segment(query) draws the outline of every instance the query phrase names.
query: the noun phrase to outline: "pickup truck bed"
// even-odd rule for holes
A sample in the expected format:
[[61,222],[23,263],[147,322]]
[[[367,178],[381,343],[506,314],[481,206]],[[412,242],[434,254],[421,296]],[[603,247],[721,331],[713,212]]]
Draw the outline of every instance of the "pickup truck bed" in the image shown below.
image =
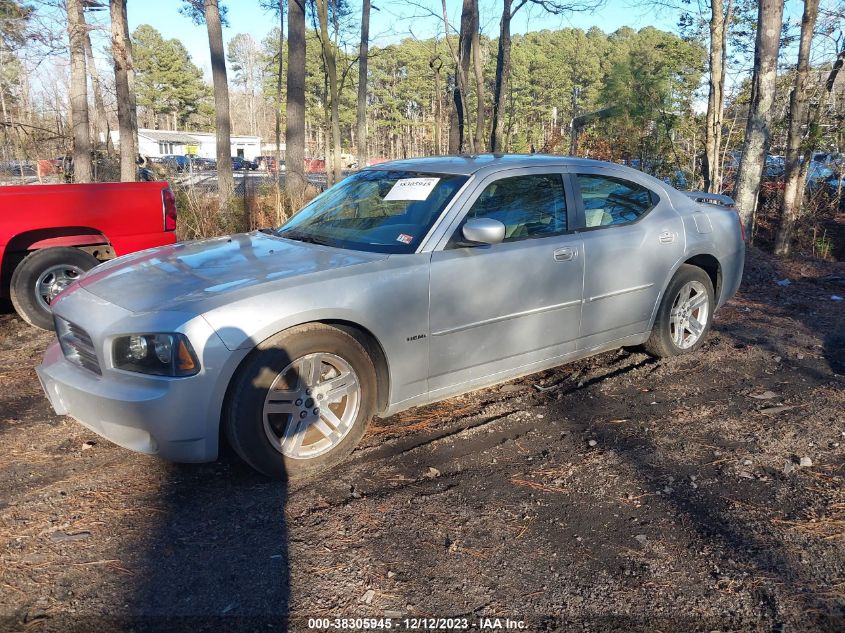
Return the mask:
[[167,182],[139,182],[14,186],[0,187],[0,295],[9,296],[20,316],[33,325],[48,329],[53,326],[49,304],[62,289],[100,261],[129,253],[175,242],[176,212],[174,197]]

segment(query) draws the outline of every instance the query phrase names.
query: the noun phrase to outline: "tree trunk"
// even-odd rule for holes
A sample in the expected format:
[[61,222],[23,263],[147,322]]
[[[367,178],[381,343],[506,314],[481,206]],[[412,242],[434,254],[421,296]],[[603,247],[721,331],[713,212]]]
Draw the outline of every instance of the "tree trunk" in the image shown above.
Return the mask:
[[440,73],[442,66],[442,62],[439,55],[431,58],[429,62],[429,66],[432,70],[434,75],[434,103],[433,154],[438,156],[441,152],[441,120],[442,116],[441,109],[441,92]]
[[775,91],[777,63],[784,4],[783,0],[759,0],[758,9],[758,21],[755,45],[755,54],[748,119],[737,178],[735,194],[736,204],[746,231],[747,239],[751,240],[753,235],[753,225],[759,189],[769,142],[771,117]]
[[480,37],[480,24],[478,0],[472,0],[471,40],[473,69],[476,82],[476,94],[477,100],[476,123],[474,151],[480,153],[484,151],[485,141],[485,120],[484,87],[483,68],[481,56]]
[[468,77],[471,60],[472,48],[474,4],[478,0],[463,0],[458,46],[459,54],[459,63],[456,70],[459,81],[458,85],[460,90],[462,115],[464,125],[461,130],[461,143],[459,153],[465,153],[468,145],[470,153],[474,153],[474,137],[466,131],[471,128],[471,122],[469,114],[468,89]]
[[727,13],[724,12],[723,0],[711,0],[710,41],[710,66],[708,103],[706,115],[705,142],[705,165],[704,174],[705,190],[714,193],[719,193],[721,189],[721,169],[720,154],[723,124],[726,50],[728,24],[732,10],[733,0],[728,1]]
[[316,0],[317,11],[319,23],[322,52],[328,88],[329,107],[329,117],[327,134],[331,137],[326,141],[329,147],[327,169],[327,183],[330,187],[337,182],[340,174],[340,161],[341,145],[339,121],[339,112],[336,56],[333,43],[329,36],[328,23],[328,0]]
[[504,127],[504,116],[503,112],[505,100],[508,90],[510,70],[511,36],[510,32],[512,0],[503,0],[503,9],[500,24],[500,32],[497,55],[495,81],[491,119],[491,130],[490,151],[495,153],[504,151],[503,137]]
[[221,209],[227,210],[234,190],[231,154],[231,127],[229,97],[227,75],[218,0],[204,0],[205,18],[208,34],[212,73],[215,107],[217,168],[218,186]]
[[363,0],[361,28],[361,37],[359,51],[359,74],[356,121],[357,149],[357,160],[360,169],[366,167],[368,159],[368,140],[366,112],[367,98],[367,82],[368,60],[370,5],[370,0]]
[[286,102],[286,185],[287,195],[293,209],[298,210],[304,201],[306,183],[304,171],[305,143],[305,97],[304,93],[306,54],[305,29],[305,0],[288,0],[288,64]]
[[80,183],[92,182],[91,142],[90,140],[85,51],[85,28],[82,16],[82,0],[68,0],[67,4],[71,75],[70,88],[71,114],[73,138],[73,161],[74,181]]
[[94,101],[93,122],[93,128],[96,134],[95,149],[102,142],[110,156],[113,152],[113,145],[111,141],[109,124],[104,102],[101,79],[93,55],[93,51],[90,36],[90,31],[85,20],[83,11],[81,17],[85,35],[85,49],[88,75],[90,75]]
[[281,123],[282,89],[284,70],[284,0],[279,0],[278,8],[280,21],[279,26],[280,30],[279,39],[279,55],[276,82],[275,121],[275,159],[276,173],[273,174],[276,200],[276,224],[281,225],[284,214],[284,207],[281,194],[280,182],[281,174]]
[[112,49],[114,64],[118,125],[120,141],[120,177],[122,182],[133,182],[136,178],[137,128],[136,96],[134,86],[134,71],[131,42],[129,34],[126,6],[127,0],[110,0]]
[[472,4],[474,0],[463,0],[459,39],[457,52],[449,39],[450,33],[446,0],[442,0],[442,6],[446,44],[450,48],[455,66],[455,87],[453,91],[453,108],[450,120],[449,149],[450,154],[459,154],[465,151],[465,138],[469,139],[470,151],[473,151],[474,144],[472,135],[465,135],[465,127],[468,123],[466,90],[467,82],[466,78],[469,70],[472,38]]
[[[784,256],[789,254],[796,221],[800,213],[802,204],[806,177],[812,152],[812,132],[808,115],[809,105],[809,94],[810,51],[812,43],[813,33],[819,10],[819,0],[805,0],[802,21],[795,82],[791,93],[787,126],[788,133],[785,157],[785,183],[780,227],[776,236],[775,253]],[[807,125],[807,135],[802,134],[802,128]],[[802,166],[801,153],[806,155]]]

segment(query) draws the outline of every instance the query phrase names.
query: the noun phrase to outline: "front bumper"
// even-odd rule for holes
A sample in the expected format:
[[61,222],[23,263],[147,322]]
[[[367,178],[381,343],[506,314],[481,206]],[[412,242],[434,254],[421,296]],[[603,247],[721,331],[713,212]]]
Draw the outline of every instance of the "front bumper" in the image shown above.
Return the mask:
[[217,439],[206,419],[203,407],[196,407],[197,401],[189,404],[191,389],[182,389],[183,385],[172,385],[165,382],[155,385],[121,383],[113,380],[104,380],[92,373],[71,363],[64,358],[57,341],[47,349],[42,365],[36,369],[43,388],[56,414],[70,416],[91,430],[114,443],[137,452],[157,455],[173,461],[200,462],[215,460],[217,453]]
[[[97,332],[92,331],[90,319],[84,319],[84,305],[94,297],[80,288],[60,304],[60,315],[88,329],[95,345],[102,372],[101,376],[66,359],[56,340],[49,346],[40,365],[36,370],[46,395],[57,414],[70,416],[99,435],[125,448],[179,462],[205,462],[217,459],[220,417],[227,384],[239,361],[248,351],[234,353],[226,349],[219,337],[202,318],[196,318],[183,328],[162,328],[138,323],[138,316],[110,304],[107,309],[114,316],[126,316],[110,323],[108,328]],[[176,378],[144,375],[113,369],[109,359],[113,332],[158,331],[181,331],[191,340],[200,361],[201,369],[195,376]]]

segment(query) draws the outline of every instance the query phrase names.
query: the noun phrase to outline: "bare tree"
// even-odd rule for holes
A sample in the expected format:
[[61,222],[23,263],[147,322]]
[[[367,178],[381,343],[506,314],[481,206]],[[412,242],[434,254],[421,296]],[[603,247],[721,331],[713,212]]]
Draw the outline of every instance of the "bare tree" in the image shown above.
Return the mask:
[[337,182],[341,172],[340,155],[342,151],[339,116],[339,96],[337,72],[337,62],[335,45],[329,35],[328,18],[328,6],[329,0],[315,0],[317,9],[317,15],[319,22],[319,33],[321,44],[321,51],[328,84],[328,94],[330,110],[329,118],[331,142],[327,144],[329,148],[326,167],[327,177],[327,184],[330,186]]
[[361,35],[359,51],[359,75],[356,120],[357,152],[357,160],[360,167],[365,167],[368,159],[368,148],[366,107],[367,101],[367,83],[370,11],[371,5],[370,0],[363,0],[361,26]]
[[605,0],[588,0],[584,2],[569,2],[569,0],[520,0],[514,5],[512,0],[503,0],[502,16],[500,22],[500,34],[498,44],[494,90],[492,103],[490,147],[490,152],[501,152],[505,150],[503,139],[504,135],[504,120],[503,111],[508,92],[511,69],[511,62],[510,55],[512,42],[510,28],[512,20],[516,13],[529,2],[539,6],[548,13],[556,15],[577,11],[592,11],[602,4]]
[[76,182],[83,183],[91,182],[92,178],[91,144],[89,128],[89,119],[87,89],[87,78],[85,52],[85,25],[82,16],[82,0],[67,0],[67,7],[71,78],[70,90],[71,104],[71,115],[73,134],[73,156],[74,178]]
[[526,0],[520,0],[516,7],[512,9],[512,0],[503,0],[503,8],[500,23],[500,31],[497,56],[494,92],[492,106],[490,152],[503,152],[504,117],[502,112],[508,90],[511,63],[510,61],[511,41],[510,24],[515,13],[525,4]]
[[276,224],[281,225],[284,214],[284,206],[280,186],[281,162],[281,123],[282,91],[284,76],[284,32],[285,0],[279,0],[278,8],[279,16],[279,54],[276,78],[276,88],[274,132],[275,148],[274,155],[276,171],[273,178],[275,191],[276,205]]
[[137,130],[137,118],[132,49],[128,26],[126,0],[110,0],[112,51],[114,63],[118,126],[120,138],[120,167],[121,181],[130,182],[136,180]]
[[478,0],[471,0],[472,4],[471,21],[471,39],[473,70],[476,82],[476,94],[477,104],[476,117],[475,144],[474,152],[483,152],[485,144],[485,117],[483,64],[481,56],[480,37],[480,24]]
[[247,33],[241,33],[234,36],[228,43],[228,58],[233,76],[233,84],[243,87],[245,99],[247,103],[247,127],[250,135],[258,135],[258,91],[261,84],[263,71],[259,63],[259,48],[253,37]]
[[758,9],[758,16],[750,103],[745,135],[737,178],[735,197],[741,220],[745,226],[747,239],[752,239],[753,225],[759,189],[768,149],[770,133],[770,125],[776,85],[777,64],[784,5],[783,0],[759,0]]
[[720,151],[722,143],[722,130],[723,124],[727,42],[728,27],[732,16],[733,0],[728,0],[726,9],[723,0],[711,0],[710,39],[709,61],[710,69],[708,81],[709,89],[705,129],[705,159],[706,163],[704,171],[705,187],[707,191],[718,193],[721,189],[721,168]]
[[304,171],[305,137],[305,82],[306,60],[305,23],[305,0],[288,0],[288,65],[286,99],[286,188],[288,198],[293,209],[298,209],[304,201],[306,183]]
[[805,184],[813,149],[813,126],[809,120],[810,64],[810,53],[815,26],[819,11],[819,0],[805,0],[802,21],[797,65],[794,85],[791,93],[787,126],[788,133],[785,157],[785,183],[780,227],[776,238],[775,253],[784,256],[789,254],[796,221],[801,211]]
[[[474,0],[463,0],[457,51],[450,41],[450,32],[446,0],[442,0],[442,9],[444,25],[445,41],[451,52],[455,66],[455,86],[453,92],[453,108],[451,112],[451,117],[449,135],[449,153],[458,154],[464,152],[465,126],[468,122],[467,101],[466,95],[467,77],[469,69],[472,38],[472,10]],[[469,134],[470,153],[474,151],[474,138]]]
[[[101,78],[93,54],[90,33],[91,28],[87,25],[83,11],[81,18],[85,33],[85,47],[87,71],[90,77],[94,101],[93,120],[93,128],[96,135],[95,148],[102,142],[109,154],[114,150],[110,136],[110,130],[106,111]],[[85,10],[101,10],[104,6],[88,2]]]
[[434,154],[438,156],[441,152],[441,116],[441,83],[440,72],[443,64],[438,53],[429,60],[429,66],[432,70],[434,77],[434,123],[433,136]]
[[222,25],[218,0],[204,0],[205,18],[208,33],[214,93],[216,133],[216,150],[218,185],[221,207],[227,207],[234,190],[231,155],[231,126],[228,85],[222,34]]
[[219,0],[184,0],[183,10],[198,24],[205,22],[208,36],[212,74],[215,109],[217,174],[218,188],[221,208],[227,208],[232,198],[234,187],[231,154],[231,126],[229,92],[225,54],[222,33],[223,18],[220,13],[225,14],[225,8],[221,6]]

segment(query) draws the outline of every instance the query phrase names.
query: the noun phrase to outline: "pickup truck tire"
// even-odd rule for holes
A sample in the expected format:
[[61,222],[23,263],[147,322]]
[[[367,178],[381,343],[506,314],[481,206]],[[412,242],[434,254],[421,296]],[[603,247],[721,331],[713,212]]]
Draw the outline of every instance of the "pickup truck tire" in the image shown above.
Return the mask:
[[223,420],[224,430],[230,445],[241,458],[256,470],[273,479],[300,480],[334,466],[350,454],[362,437],[374,412],[376,400],[376,374],[372,360],[359,342],[347,333],[325,324],[313,323],[293,328],[265,340],[245,360],[231,383]]
[[70,247],[55,247],[35,251],[26,256],[15,269],[12,275],[10,286],[10,297],[15,310],[24,321],[36,327],[47,330],[54,330],[53,316],[48,304],[61,290],[85,272],[96,266],[99,262],[95,257],[79,249]]

